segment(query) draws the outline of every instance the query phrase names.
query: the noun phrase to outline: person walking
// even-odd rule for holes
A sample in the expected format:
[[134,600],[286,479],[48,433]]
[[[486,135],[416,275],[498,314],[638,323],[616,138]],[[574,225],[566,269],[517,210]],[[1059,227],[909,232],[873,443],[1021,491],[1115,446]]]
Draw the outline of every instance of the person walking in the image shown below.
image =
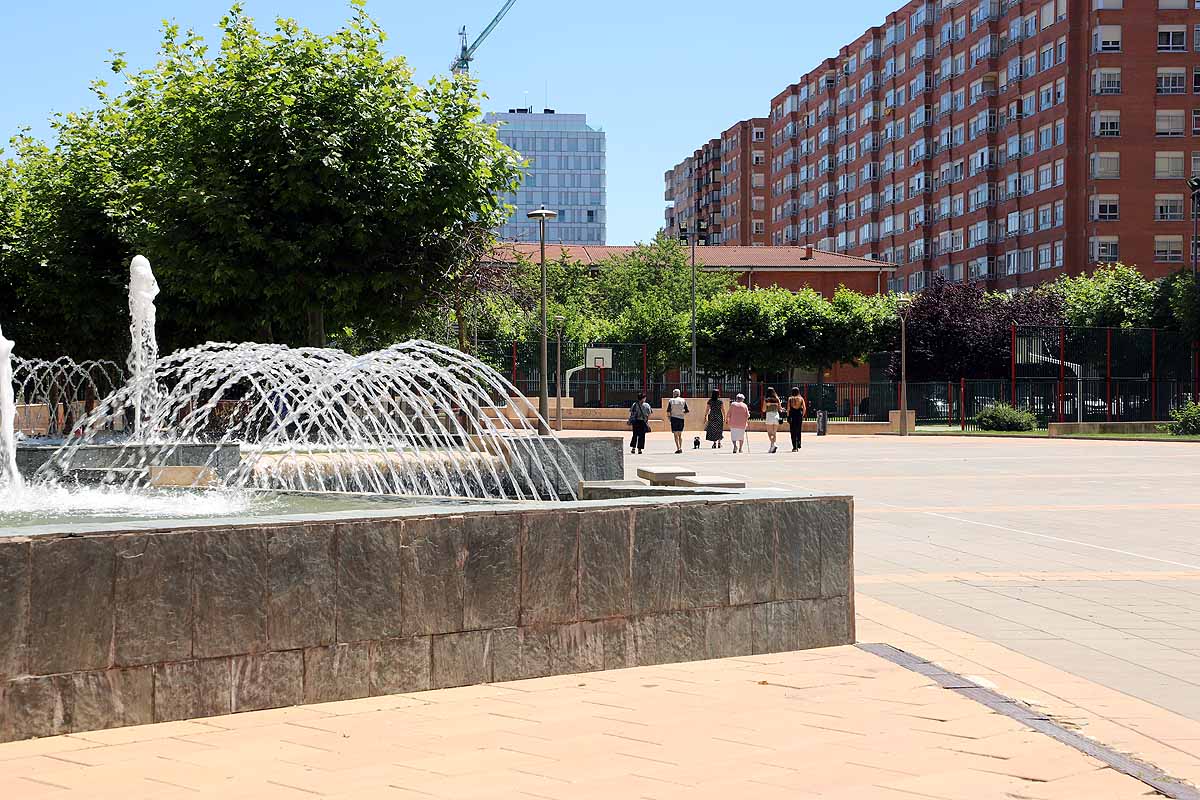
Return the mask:
[[667,404],[667,411],[676,447],[676,455],[683,452],[682,443],[683,433],[687,414],[690,410],[686,402],[682,397],[679,389],[675,389]]
[[645,447],[646,435],[650,428],[650,418],[653,410],[647,401],[645,393],[639,393],[636,401],[631,405],[628,422],[632,428],[632,435],[630,443],[631,454],[642,454]]
[[746,437],[746,431],[749,423],[750,411],[743,394],[739,393],[731,404],[728,413],[728,421],[731,435],[732,453],[744,452]]
[[781,401],[774,388],[767,388],[765,402],[765,424],[769,440],[769,453],[777,453],[777,434],[781,416]]
[[792,446],[792,452],[796,452],[802,448],[802,426],[807,410],[806,402],[798,387],[793,387],[787,402],[787,410],[789,429]]
[[712,443],[712,448],[716,449],[722,446],[725,422],[723,405],[721,400],[719,391],[714,390],[706,406],[706,415],[705,422],[706,440]]

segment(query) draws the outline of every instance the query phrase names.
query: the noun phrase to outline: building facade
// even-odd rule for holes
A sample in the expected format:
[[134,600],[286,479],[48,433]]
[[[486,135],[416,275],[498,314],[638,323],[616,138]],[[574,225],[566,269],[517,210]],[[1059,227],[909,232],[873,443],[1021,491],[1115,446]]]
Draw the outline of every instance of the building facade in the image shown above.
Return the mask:
[[1019,289],[1119,259],[1156,278],[1185,266],[1192,229],[1186,178],[1200,170],[1200,8],[1191,0],[912,0],[822,62],[770,101],[767,234],[772,245],[806,245],[898,264],[891,290],[920,290],[937,273],[953,281],[983,281],[995,289]]
[[539,224],[526,218],[527,213],[542,206],[558,212],[558,217],[547,224],[547,241],[562,244],[604,244],[606,239],[606,144],[604,132],[588,125],[584,114],[558,114],[552,108],[536,114],[531,108],[521,108],[502,113],[492,112],[485,115],[485,122],[498,125],[499,138],[519,153],[527,162],[521,187],[506,201],[515,208],[509,221],[496,232],[500,239],[509,241],[532,242],[539,240]]
[[764,246],[770,243],[767,225],[767,176],[770,151],[767,135],[769,119],[755,118],[736,123],[664,175],[666,208],[665,229],[669,235],[681,237],[699,223],[700,241],[706,245],[744,246]]

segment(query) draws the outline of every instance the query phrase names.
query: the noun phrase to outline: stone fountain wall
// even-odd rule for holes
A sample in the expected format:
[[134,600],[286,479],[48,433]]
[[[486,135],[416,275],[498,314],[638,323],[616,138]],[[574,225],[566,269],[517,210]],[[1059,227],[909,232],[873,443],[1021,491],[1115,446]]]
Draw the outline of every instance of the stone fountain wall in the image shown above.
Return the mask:
[[748,494],[728,499],[568,503],[498,511],[469,507],[439,514],[427,510],[357,521],[319,521],[0,539],[0,741],[384,694],[578,672],[845,644],[854,641],[851,499],[847,498],[786,498]]

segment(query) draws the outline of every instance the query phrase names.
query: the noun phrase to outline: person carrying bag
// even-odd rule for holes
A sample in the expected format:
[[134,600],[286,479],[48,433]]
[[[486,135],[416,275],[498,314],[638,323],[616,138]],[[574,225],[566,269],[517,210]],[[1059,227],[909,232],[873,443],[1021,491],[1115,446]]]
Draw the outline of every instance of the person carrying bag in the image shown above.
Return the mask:
[[650,428],[651,407],[646,401],[645,393],[639,393],[637,400],[630,407],[628,422],[632,429],[632,434],[630,442],[631,454],[640,454],[644,452],[646,435]]

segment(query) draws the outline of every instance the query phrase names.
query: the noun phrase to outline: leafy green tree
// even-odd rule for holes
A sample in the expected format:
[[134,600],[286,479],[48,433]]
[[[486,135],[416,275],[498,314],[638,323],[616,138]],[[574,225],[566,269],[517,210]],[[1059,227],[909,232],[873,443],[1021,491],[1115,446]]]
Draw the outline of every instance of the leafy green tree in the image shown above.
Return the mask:
[[1143,276],[1135,267],[1119,263],[1100,265],[1091,275],[1061,276],[1050,288],[1062,298],[1067,325],[1078,327],[1146,327],[1153,324],[1158,301],[1159,285]]
[[[152,261],[162,287],[159,317],[168,346],[210,338],[263,338],[320,343],[326,329],[370,329],[393,339],[415,324],[428,307],[443,301],[491,243],[487,232],[507,215],[501,199],[518,180],[518,158],[482,120],[476,83],[466,77],[440,78],[419,86],[405,60],[383,52],[384,33],[365,11],[362,0],[351,0],[353,14],[344,28],[320,36],[287,19],[277,20],[274,32],[261,32],[238,4],[219,23],[221,42],[213,49],[197,34],[166,24],[157,65],[132,73],[118,56],[111,66],[124,77],[125,89],[112,97],[97,83],[98,110],[57,119],[58,142],[52,149],[22,142],[14,166],[28,199],[17,228],[16,247],[5,254],[4,275],[15,276],[23,312],[87,272],[82,262],[123,277],[130,255],[140,251]],[[67,294],[61,305],[74,306],[78,299]]]
[[801,316],[796,295],[784,289],[771,288],[750,290],[742,289],[710,297],[698,310],[698,350],[701,363],[709,367],[744,374],[757,370],[784,370],[794,363],[795,355],[804,350],[804,343],[789,338],[789,325]]
[[96,114],[61,115],[52,121],[56,142],[52,148],[22,133],[12,140],[12,156],[0,168],[0,315],[8,335],[17,341],[18,353],[26,356],[122,359],[128,351],[127,271],[131,252],[110,209],[118,202],[117,182],[111,170],[107,145]]
[[1200,341],[1200,282],[1195,279],[1190,271],[1181,271],[1163,281],[1161,292],[1166,310],[1167,323],[1163,327],[1171,327],[1182,332],[1191,341]]

